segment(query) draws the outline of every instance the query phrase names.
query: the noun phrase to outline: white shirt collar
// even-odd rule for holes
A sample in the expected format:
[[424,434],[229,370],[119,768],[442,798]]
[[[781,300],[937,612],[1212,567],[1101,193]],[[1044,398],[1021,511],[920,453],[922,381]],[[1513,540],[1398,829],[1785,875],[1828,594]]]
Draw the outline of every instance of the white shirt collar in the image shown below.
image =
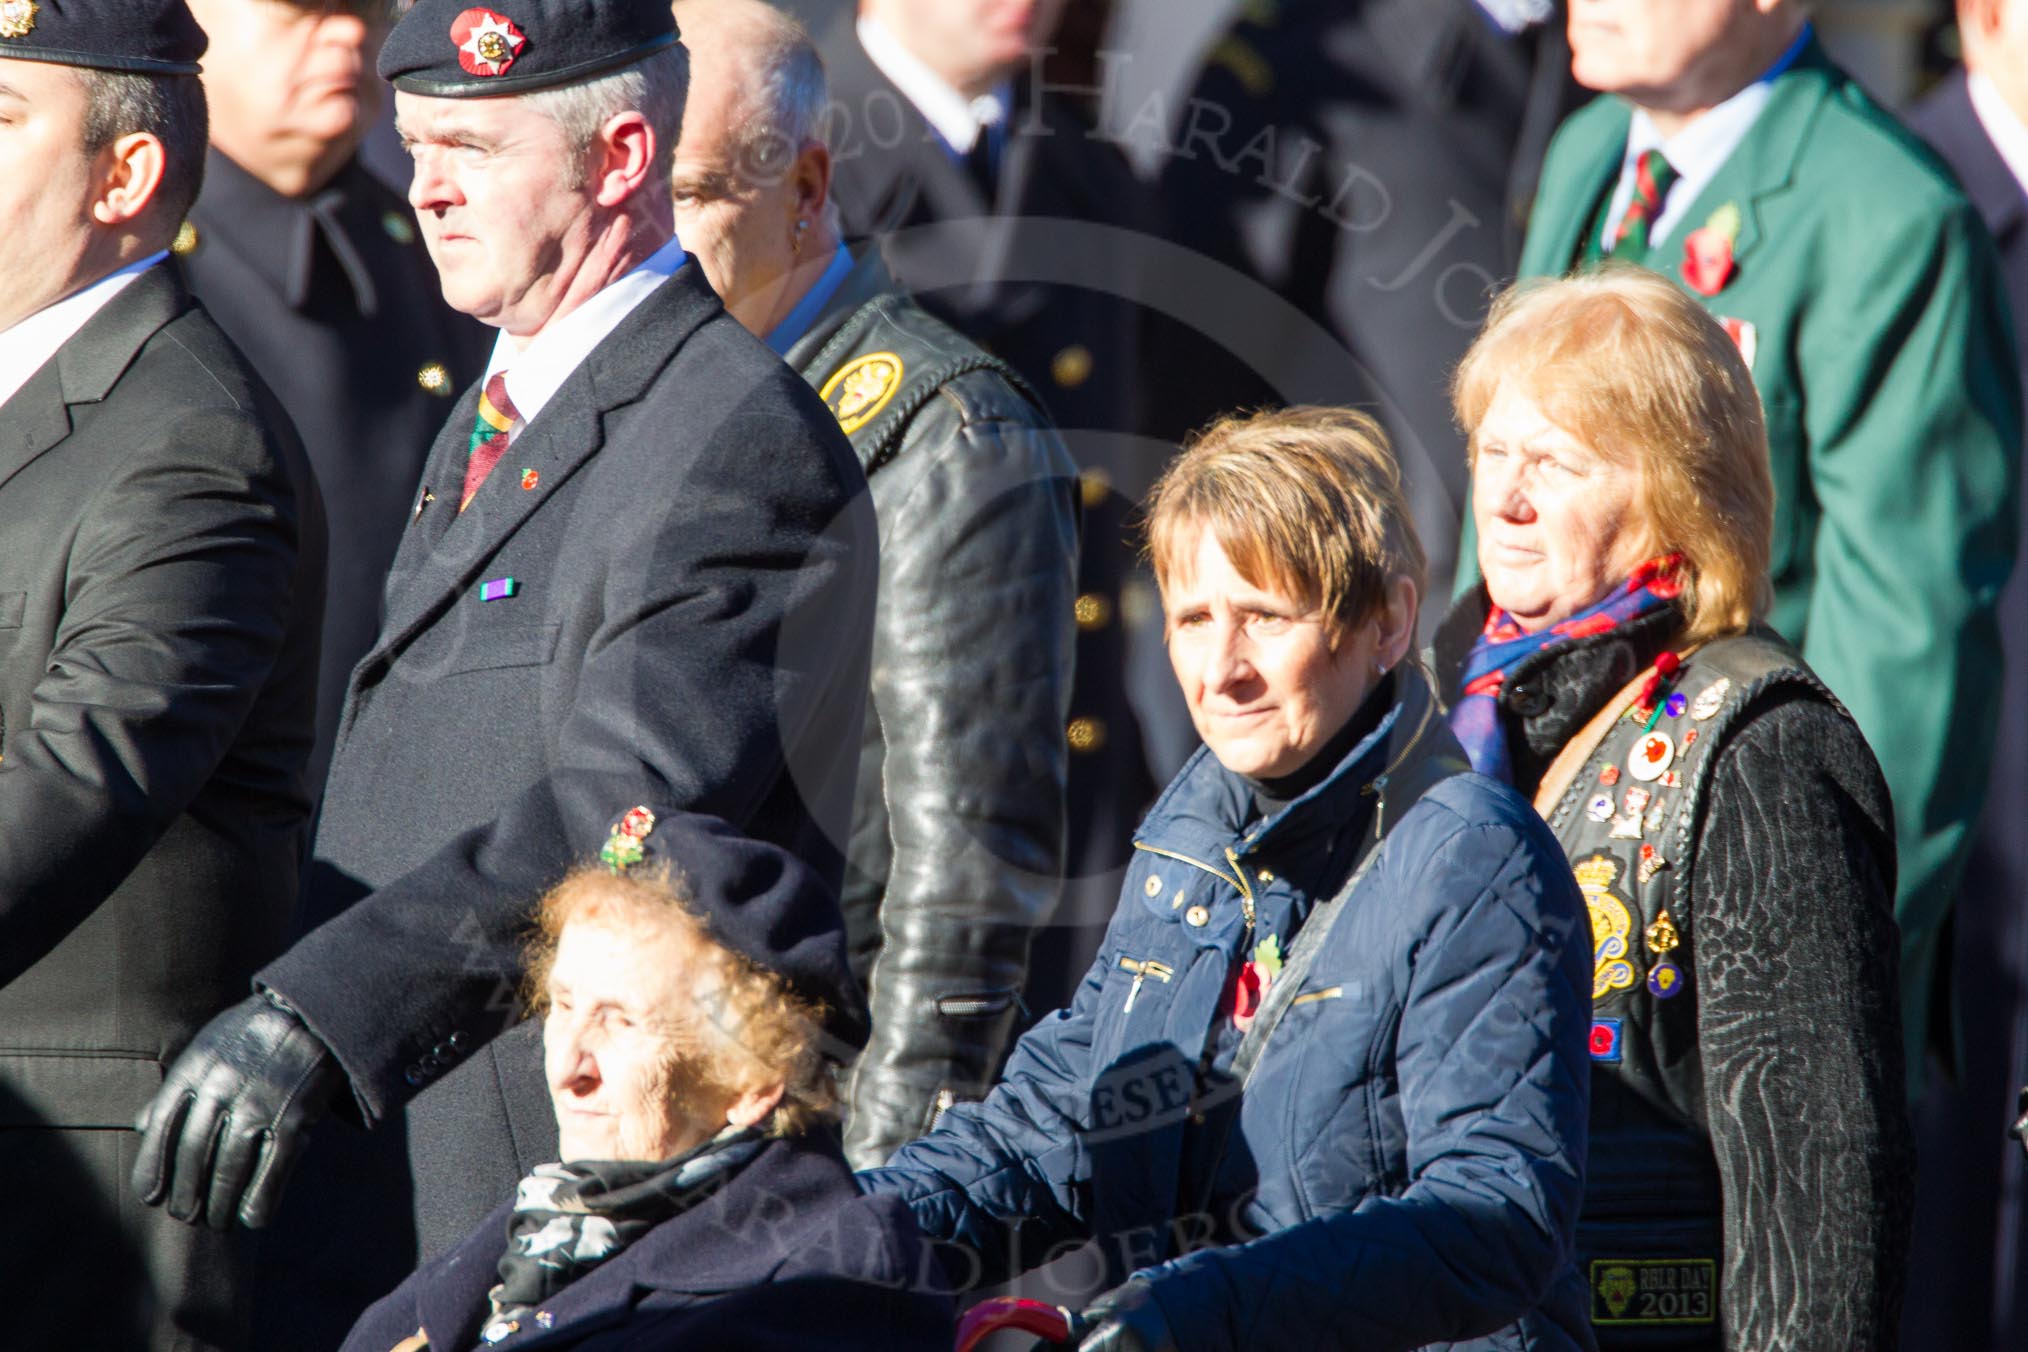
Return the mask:
[[524,349],[515,349],[504,332],[498,337],[485,374],[486,379],[504,368],[509,398],[523,424],[533,421],[568,378],[625,318],[687,261],[687,254],[674,237],[634,268],[563,317],[544,327]]
[[861,14],[855,26],[859,40],[874,65],[910,101],[957,155],[969,153],[982,131],[1005,121],[1012,104],[1011,85],[1004,82],[993,91],[974,99],[968,99],[903,44],[901,40],[876,18]]
[[0,406],[4,406],[65,344],[142,272],[169,257],[166,249],[117,270],[82,289],[22,319],[0,334]]
[[1510,35],[1517,35],[1533,27],[1547,23],[1555,17],[1554,0],[1477,0],[1478,7],[1503,31]]
[[1967,88],[1976,116],[1999,154],[2025,193],[2028,193],[2028,127],[2007,103],[1988,77],[1977,71],[1968,76]]
[[1606,219],[1604,239],[1610,243],[1632,194],[1636,162],[1647,150],[1659,148],[1677,176],[1658,217],[1649,226],[1650,243],[1665,241],[1707,185],[1743,141],[1772,96],[1775,78],[1788,69],[1809,39],[1812,30],[1806,25],[1801,35],[1760,78],[1696,118],[1671,137],[1664,137],[1644,109],[1633,112],[1619,181]]

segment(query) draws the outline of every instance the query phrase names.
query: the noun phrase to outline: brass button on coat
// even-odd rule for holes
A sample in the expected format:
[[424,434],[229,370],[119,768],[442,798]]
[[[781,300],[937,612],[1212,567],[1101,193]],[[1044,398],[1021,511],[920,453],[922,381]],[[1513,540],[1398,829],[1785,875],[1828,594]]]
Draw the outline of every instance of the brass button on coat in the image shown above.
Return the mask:
[[1075,620],[1080,630],[1090,632],[1104,627],[1111,618],[1112,606],[1108,598],[1101,593],[1091,592],[1079,596],[1074,605]]
[[1209,912],[1207,908],[1201,905],[1194,905],[1185,912],[1185,922],[1194,927],[1202,927],[1209,923]]
[[425,364],[418,370],[416,378],[418,386],[428,393],[439,396],[448,396],[451,392],[451,378],[447,367],[441,362],[432,361]]
[[1080,717],[1071,720],[1066,729],[1067,740],[1071,751],[1079,753],[1092,753],[1102,748],[1105,741],[1105,726],[1101,719],[1090,717]]
[[1090,349],[1081,344],[1072,344],[1059,352],[1052,361],[1051,368],[1052,377],[1059,386],[1065,388],[1076,388],[1086,382],[1093,372],[1094,360]]

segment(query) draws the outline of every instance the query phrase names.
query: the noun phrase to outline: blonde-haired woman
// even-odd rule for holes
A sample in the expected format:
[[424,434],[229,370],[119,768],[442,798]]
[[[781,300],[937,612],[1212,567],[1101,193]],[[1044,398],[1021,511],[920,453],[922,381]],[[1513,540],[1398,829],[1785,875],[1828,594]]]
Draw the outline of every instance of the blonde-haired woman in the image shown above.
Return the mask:
[[952,1329],[949,1300],[924,1283],[921,1238],[898,1204],[859,1195],[837,1137],[827,1017],[857,1005],[837,903],[813,873],[775,847],[739,837],[717,820],[637,806],[615,819],[598,861],[570,875],[541,901],[527,961],[533,1008],[541,1015],[545,1070],[558,1130],[559,1160],[538,1166],[475,1232],[366,1312],[343,1345],[347,1352],[457,1352],[530,1344],[582,1352],[671,1347],[806,1348],[820,1328],[823,1347],[948,1352]]
[[1511,790],[1469,773],[1409,653],[1424,564],[1387,443],[1372,419],[1339,409],[1294,409],[1216,423],[1187,448],[1154,491],[1148,528],[1173,668],[1204,743],[1142,821],[1110,931],[1072,1004],[1025,1034],[986,1100],[950,1108],[935,1130],[862,1179],[906,1199],[957,1281],[994,1283],[1088,1241],[1113,1290],[1083,1315],[1085,1352],[1242,1349],[1581,1348],[1589,1345],[1571,1248],[1584,1153],[1588,949],[1578,891],[1547,828]]
[[1896,1343],[1913,1162],[1903,1103],[1890,802],[1874,758],[1851,719],[1790,646],[1762,625],[1774,500],[1759,401],[1746,366],[1723,326],[1662,276],[1624,267],[1513,291],[1499,301],[1455,378],[1456,413],[1469,438],[1482,587],[1461,599],[1438,635],[1435,661],[1456,732],[1476,767],[1529,795],[1561,839],[1589,905],[1594,950],[1591,1150],[1580,1244],[1601,1348],[1890,1348]]

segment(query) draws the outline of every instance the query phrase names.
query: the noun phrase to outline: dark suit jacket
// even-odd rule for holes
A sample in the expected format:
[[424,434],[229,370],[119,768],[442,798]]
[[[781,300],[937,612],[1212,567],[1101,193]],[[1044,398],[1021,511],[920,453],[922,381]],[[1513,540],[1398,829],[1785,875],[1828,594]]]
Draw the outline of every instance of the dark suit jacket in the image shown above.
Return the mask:
[[[515,1348],[604,1352],[648,1348],[736,1348],[743,1352],[832,1352],[837,1348],[883,1352],[947,1352],[953,1337],[951,1301],[932,1280],[933,1266],[910,1213],[897,1199],[863,1196],[845,1165],[834,1133],[773,1141],[711,1198],[657,1227],[558,1293],[508,1344]],[[503,1203],[447,1255],[428,1264],[365,1313],[344,1342],[344,1352],[384,1352],[423,1328],[433,1352],[461,1352],[474,1347],[497,1273],[510,1206]]]
[[290,414],[315,469],[328,514],[332,541],[319,682],[317,739],[309,782],[319,792],[329,763],[351,668],[378,636],[384,582],[407,523],[425,458],[458,393],[484,369],[492,331],[446,307],[408,204],[354,161],[307,199],[285,198],[214,150],[208,157],[204,186],[179,245],[178,263],[192,289],[228,336],[244,351]]
[[[814,391],[726,315],[694,264],[686,264],[604,340],[524,429],[463,515],[456,509],[478,389],[468,390],[452,413],[424,472],[425,496],[389,579],[384,631],[354,672],[318,833],[308,908],[326,922],[260,974],[337,1053],[361,1118],[378,1125],[428,1085],[408,1114],[418,1223],[425,1253],[458,1237],[545,1154],[554,1129],[532,1038],[504,1052],[483,1047],[517,1015],[521,944],[535,898],[602,843],[613,815],[638,801],[708,812],[811,863],[831,888],[840,879],[865,697],[877,564],[873,512],[852,450]],[[482,601],[482,583],[509,579],[513,595]]]
[[[1448,378],[1478,330],[1494,290],[1513,276],[1541,161],[1558,120],[1576,103],[1561,15],[1517,37],[1501,33],[1473,0],[1280,0],[1250,6],[1207,53],[1162,176],[1165,207],[1180,243],[1241,273],[1317,326],[1310,337],[1257,301],[1179,349],[1159,366],[1177,416],[1190,425],[1229,409],[1300,400],[1359,404],[1381,417],[1393,439],[1433,578],[1452,573],[1466,481],[1464,439],[1452,420]],[[1340,346],[1334,389],[1329,363],[1302,355],[1319,337]],[[1166,290],[1204,289],[1191,275],[1177,275]],[[1431,606],[1425,620],[1432,627],[1444,608]]]
[[[2028,837],[2018,829],[2023,804],[2028,804],[2028,579],[2018,567],[2000,602],[1999,623],[2006,681],[2002,695],[1985,822],[1975,847],[1965,895],[1982,906],[2015,904],[2028,895]],[[2016,334],[2022,384],[2028,388],[2028,347],[2018,340],[2028,322],[2028,195],[1993,145],[1972,106],[1962,70],[1910,113],[1910,123],[1951,165],[1999,249]],[[2028,498],[2024,498],[2023,534],[2028,536]]]
[[[2010,1346],[2008,1333],[2028,1320],[2028,1256],[2021,1241],[2028,1222],[2006,1182],[2020,1166],[2016,1144],[1995,1129],[2012,1117],[2016,1093],[2028,1069],[2028,853],[2020,818],[2028,798],[2028,576],[2017,566],[1998,609],[2004,676],[1985,812],[1973,841],[1955,919],[1955,1006],[1961,1013],[1958,1083],[1931,1093],[1918,1109],[1921,1178],[1902,1346],[1974,1348]],[[1972,105],[1961,71],[1909,111],[1908,122],[1949,163],[1998,246],[2027,386],[2028,352],[2018,341],[2028,320],[2028,194],[1999,153]],[[1987,1261],[1963,1262],[1965,1252],[1992,1257]]]
[[[311,742],[325,543],[323,513],[307,461],[272,396],[166,267],[132,280],[0,409],[0,1068],[0,1129],[53,1126],[75,1135],[103,1204],[160,1257],[193,1232],[179,1225],[148,1226],[125,1199],[125,1173],[110,1147],[159,1087],[162,1065],[208,1017],[244,994],[251,971],[281,947],[299,882],[310,804],[303,773]],[[15,1131],[0,1154],[0,1187],[15,1196],[13,1170],[41,1170]],[[81,1319],[122,1296],[110,1266]],[[179,1273],[160,1292],[174,1305]]]
[[[1089,137],[1090,129],[1066,102],[1054,97],[1031,98],[1025,77],[1016,81],[1016,105],[1007,119],[993,196],[989,199],[914,105],[878,70],[848,23],[839,25],[823,52],[830,80],[833,196],[849,238],[884,236],[886,259],[897,281],[934,313],[1009,363],[1040,392],[1064,432],[1128,432],[1141,427],[1137,233],[1159,233],[1153,203],[1114,146]],[[1104,466],[1124,488],[1131,473],[1147,474],[1150,467],[1108,463]],[[1079,457],[1089,468],[1096,441]]]

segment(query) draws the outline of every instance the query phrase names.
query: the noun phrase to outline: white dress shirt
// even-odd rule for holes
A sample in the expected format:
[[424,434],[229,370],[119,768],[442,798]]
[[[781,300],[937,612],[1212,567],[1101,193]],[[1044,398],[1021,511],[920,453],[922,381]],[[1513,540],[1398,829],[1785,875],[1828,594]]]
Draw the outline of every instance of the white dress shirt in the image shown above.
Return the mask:
[[1665,138],[1645,111],[1634,110],[1621,171],[1602,230],[1602,246],[1609,249],[1632,195],[1637,161],[1646,151],[1658,148],[1678,176],[1665,199],[1661,213],[1650,224],[1648,236],[1652,247],[1667,239],[1704,189],[1743,141],[1771,97],[1774,80],[1792,64],[1812,35],[1808,25],[1788,50],[1759,79],[1701,115],[1671,137]]
[[561,386],[603,340],[635,309],[687,261],[687,254],[674,237],[637,266],[540,332],[522,349],[504,332],[499,334],[484,377],[489,381],[495,372],[505,369],[508,396],[522,424],[532,422]]
[[0,334],[0,406],[4,406],[81,328],[145,270],[169,257],[165,249],[119,270],[21,320]]
[[2028,127],[2007,103],[1987,76],[1974,71],[1967,79],[1968,92],[1976,115],[1998,153],[2022,188],[2028,194]]
[[916,108],[957,156],[969,153],[983,131],[1003,125],[1012,106],[1012,84],[1005,82],[989,93],[970,100],[911,51],[877,19],[861,15],[855,29],[862,45],[873,64]]

